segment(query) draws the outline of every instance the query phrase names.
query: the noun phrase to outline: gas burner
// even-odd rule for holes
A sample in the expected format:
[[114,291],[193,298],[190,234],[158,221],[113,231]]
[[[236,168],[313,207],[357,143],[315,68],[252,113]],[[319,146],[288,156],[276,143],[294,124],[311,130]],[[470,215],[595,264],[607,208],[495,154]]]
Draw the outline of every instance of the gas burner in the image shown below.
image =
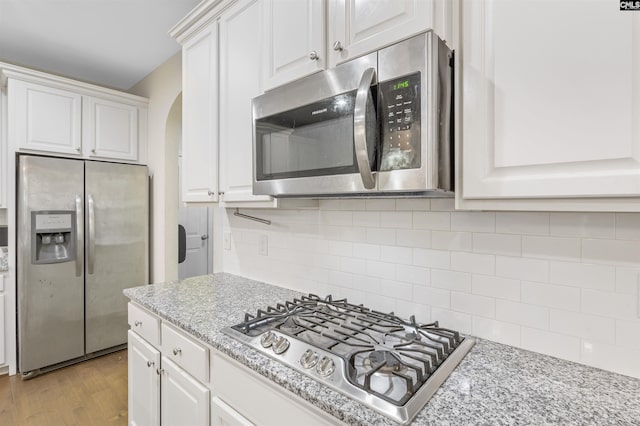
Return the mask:
[[222,331],[228,335],[304,374],[378,411],[397,422],[409,423],[474,344],[473,340],[464,338],[457,332],[439,327],[438,321],[420,325],[412,315],[408,321],[394,314],[375,311],[361,305],[351,304],[345,299],[324,298],[314,295],[308,295],[269,307],[254,314],[245,314],[245,321]]
[[292,334],[296,334],[304,330],[304,328],[299,325],[296,321],[295,317],[291,316],[290,316],[286,318],[286,319],[282,324],[277,327],[280,330],[284,332]]
[[387,350],[377,350],[371,352],[365,360],[365,364],[369,363],[370,367],[378,372],[383,373],[387,373],[398,372],[407,369],[402,363],[398,355]]

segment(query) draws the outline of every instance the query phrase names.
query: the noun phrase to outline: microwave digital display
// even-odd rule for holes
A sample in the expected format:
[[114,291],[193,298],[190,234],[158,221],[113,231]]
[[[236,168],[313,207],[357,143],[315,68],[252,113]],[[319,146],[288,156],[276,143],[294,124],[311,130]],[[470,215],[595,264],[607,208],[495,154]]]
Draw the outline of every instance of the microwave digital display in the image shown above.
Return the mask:
[[393,80],[379,83],[379,118],[381,125],[381,139],[382,145],[380,154],[379,171],[385,171],[420,168],[421,164],[420,107],[420,73],[416,72],[399,80]]

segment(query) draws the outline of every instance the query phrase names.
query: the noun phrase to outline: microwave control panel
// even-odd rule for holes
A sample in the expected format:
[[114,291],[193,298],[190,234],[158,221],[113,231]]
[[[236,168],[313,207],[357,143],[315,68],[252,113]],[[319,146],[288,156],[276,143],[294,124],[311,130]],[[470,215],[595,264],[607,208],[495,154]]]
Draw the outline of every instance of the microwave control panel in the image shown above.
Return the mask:
[[419,168],[421,156],[420,121],[420,104],[421,82],[420,73],[418,72],[410,75],[382,82],[378,84],[379,96],[378,102],[380,114],[382,145],[379,171],[386,171],[402,169]]

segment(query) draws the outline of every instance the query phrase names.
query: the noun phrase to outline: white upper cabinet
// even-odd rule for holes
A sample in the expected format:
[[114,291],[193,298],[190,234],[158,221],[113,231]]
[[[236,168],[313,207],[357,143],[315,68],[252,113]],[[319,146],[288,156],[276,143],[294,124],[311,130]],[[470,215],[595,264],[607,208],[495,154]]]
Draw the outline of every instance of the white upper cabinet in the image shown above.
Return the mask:
[[[602,0],[583,2],[560,0],[549,2],[533,1],[462,0],[461,55],[460,73],[462,148],[462,186],[457,190],[458,206],[465,208],[537,208],[558,209],[558,199],[583,198],[626,197],[640,195],[640,50],[640,14],[620,11],[617,2]],[[536,205],[515,200],[504,202],[514,198],[557,199]],[[609,202],[605,205],[586,207],[596,210],[627,209],[615,203]]]
[[82,96],[75,92],[19,80],[8,79],[8,89],[9,138],[19,149],[52,152],[78,156],[82,153],[81,137],[82,119]]
[[351,58],[357,57],[433,27],[434,23],[434,7],[437,2],[438,8],[449,7],[448,2],[425,0],[329,0],[328,20],[329,24],[328,35],[329,66],[332,67]]
[[261,81],[262,47],[262,2],[257,0],[240,0],[222,14],[220,21],[220,154],[220,186],[225,206],[231,207],[235,203],[258,203],[265,207],[276,204],[270,196],[252,195],[253,175],[253,161],[252,148],[253,142],[252,99],[262,93]]
[[218,50],[218,22],[213,22],[184,43],[182,61],[182,104],[183,108],[182,121],[182,202],[217,202],[219,198],[218,185]]
[[325,0],[263,0],[263,51],[262,62],[264,89],[265,91],[288,82],[322,70],[327,67],[325,28]]
[[139,157],[138,152],[138,130],[139,114],[137,106],[120,103],[94,97],[85,96],[83,100],[83,112],[84,116],[83,139],[85,148],[90,151],[86,154],[90,157],[106,158],[137,161]]
[[7,64],[0,63],[0,85],[6,82],[7,98],[7,145],[9,152],[19,151],[38,152],[59,156],[104,159],[126,162],[146,163],[147,99],[61,77]]

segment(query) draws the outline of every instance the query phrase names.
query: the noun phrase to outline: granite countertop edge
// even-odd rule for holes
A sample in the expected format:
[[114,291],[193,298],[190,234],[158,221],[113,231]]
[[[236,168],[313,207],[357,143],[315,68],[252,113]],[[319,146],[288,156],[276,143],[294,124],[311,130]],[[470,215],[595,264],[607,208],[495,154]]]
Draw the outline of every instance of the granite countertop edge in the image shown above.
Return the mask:
[[[413,421],[414,425],[447,424],[491,424],[640,425],[640,380],[474,337],[476,344]],[[351,399],[221,333],[222,328],[241,322],[244,312],[254,313],[257,309],[302,295],[296,291],[225,273],[219,273],[189,279],[126,289],[125,296],[174,325],[343,422],[352,425],[397,425],[393,421]]]

